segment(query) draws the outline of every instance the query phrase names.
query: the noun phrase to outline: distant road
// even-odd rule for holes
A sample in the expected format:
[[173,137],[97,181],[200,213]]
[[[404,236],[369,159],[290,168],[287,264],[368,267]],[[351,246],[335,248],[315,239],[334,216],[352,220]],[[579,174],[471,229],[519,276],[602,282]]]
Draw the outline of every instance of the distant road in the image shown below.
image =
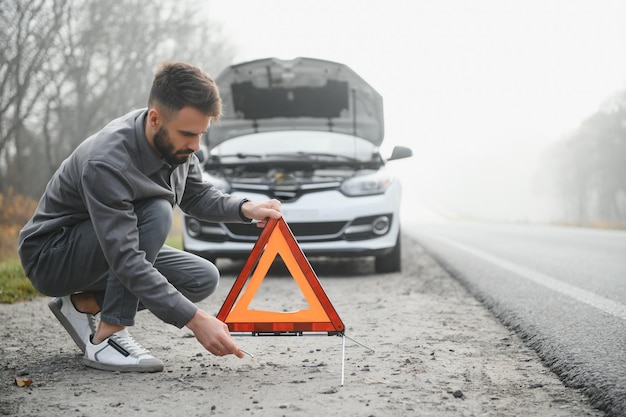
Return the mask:
[[548,365],[568,384],[582,388],[596,406],[611,416],[626,416],[626,232],[539,226],[520,226],[485,224],[451,224],[403,226],[403,231],[415,239],[450,272],[461,281],[507,325],[517,330],[539,353]]

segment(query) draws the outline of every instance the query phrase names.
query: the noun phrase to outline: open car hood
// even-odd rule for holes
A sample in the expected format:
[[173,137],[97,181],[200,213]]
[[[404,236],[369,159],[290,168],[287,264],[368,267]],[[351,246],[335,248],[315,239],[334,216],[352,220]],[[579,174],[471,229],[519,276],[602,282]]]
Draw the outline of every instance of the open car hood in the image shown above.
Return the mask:
[[209,150],[230,138],[261,132],[292,130],[329,131],[358,136],[378,146],[383,142],[384,133],[382,97],[367,83],[349,67],[339,63],[309,58],[298,58],[291,60],[280,60],[276,58],[268,58],[228,66],[216,79],[223,102],[223,114],[219,122],[212,125],[208,131],[206,137]]

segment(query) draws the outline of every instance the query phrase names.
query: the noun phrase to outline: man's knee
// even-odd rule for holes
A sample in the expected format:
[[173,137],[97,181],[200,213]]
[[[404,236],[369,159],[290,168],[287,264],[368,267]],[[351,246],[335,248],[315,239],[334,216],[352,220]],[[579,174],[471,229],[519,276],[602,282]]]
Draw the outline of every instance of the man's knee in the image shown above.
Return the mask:
[[184,295],[193,302],[201,301],[213,293],[217,287],[219,280],[219,272],[216,266],[204,258],[188,252],[166,246],[161,249],[154,265],[167,280]]
[[195,275],[194,279],[190,281],[184,291],[187,298],[194,302],[202,301],[215,292],[218,285],[220,276],[219,271],[215,265],[204,259],[199,259],[197,262]]

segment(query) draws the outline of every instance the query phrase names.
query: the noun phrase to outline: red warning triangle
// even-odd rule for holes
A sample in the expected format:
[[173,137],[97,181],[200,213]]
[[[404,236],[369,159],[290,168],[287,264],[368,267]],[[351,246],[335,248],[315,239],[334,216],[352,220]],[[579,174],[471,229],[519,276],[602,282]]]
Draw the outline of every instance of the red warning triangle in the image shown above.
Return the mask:
[[[270,333],[290,333],[313,332],[343,333],[345,327],[323,289],[320,282],[298,244],[284,219],[269,219],[219,312],[217,318],[226,323],[232,332]],[[309,304],[309,308],[292,312],[280,312],[250,309],[249,306],[273,262],[279,254]],[[245,292],[241,293],[247,281]]]

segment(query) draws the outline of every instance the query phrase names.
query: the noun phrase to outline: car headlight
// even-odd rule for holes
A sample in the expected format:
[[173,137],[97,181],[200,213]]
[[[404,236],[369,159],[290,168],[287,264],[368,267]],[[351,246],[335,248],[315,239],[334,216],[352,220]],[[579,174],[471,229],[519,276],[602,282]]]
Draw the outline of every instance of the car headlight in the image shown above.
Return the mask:
[[372,174],[353,177],[343,182],[340,188],[340,191],[347,196],[361,196],[381,194],[384,193],[393,182],[393,177],[384,172],[377,172]]
[[205,172],[204,174],[203,172],[203,179],[211,184],[216,188],[223,192],[224,193],[230,193],[231,189],[230,183],[224,179],[222,178],[215,177],[210,175]]

